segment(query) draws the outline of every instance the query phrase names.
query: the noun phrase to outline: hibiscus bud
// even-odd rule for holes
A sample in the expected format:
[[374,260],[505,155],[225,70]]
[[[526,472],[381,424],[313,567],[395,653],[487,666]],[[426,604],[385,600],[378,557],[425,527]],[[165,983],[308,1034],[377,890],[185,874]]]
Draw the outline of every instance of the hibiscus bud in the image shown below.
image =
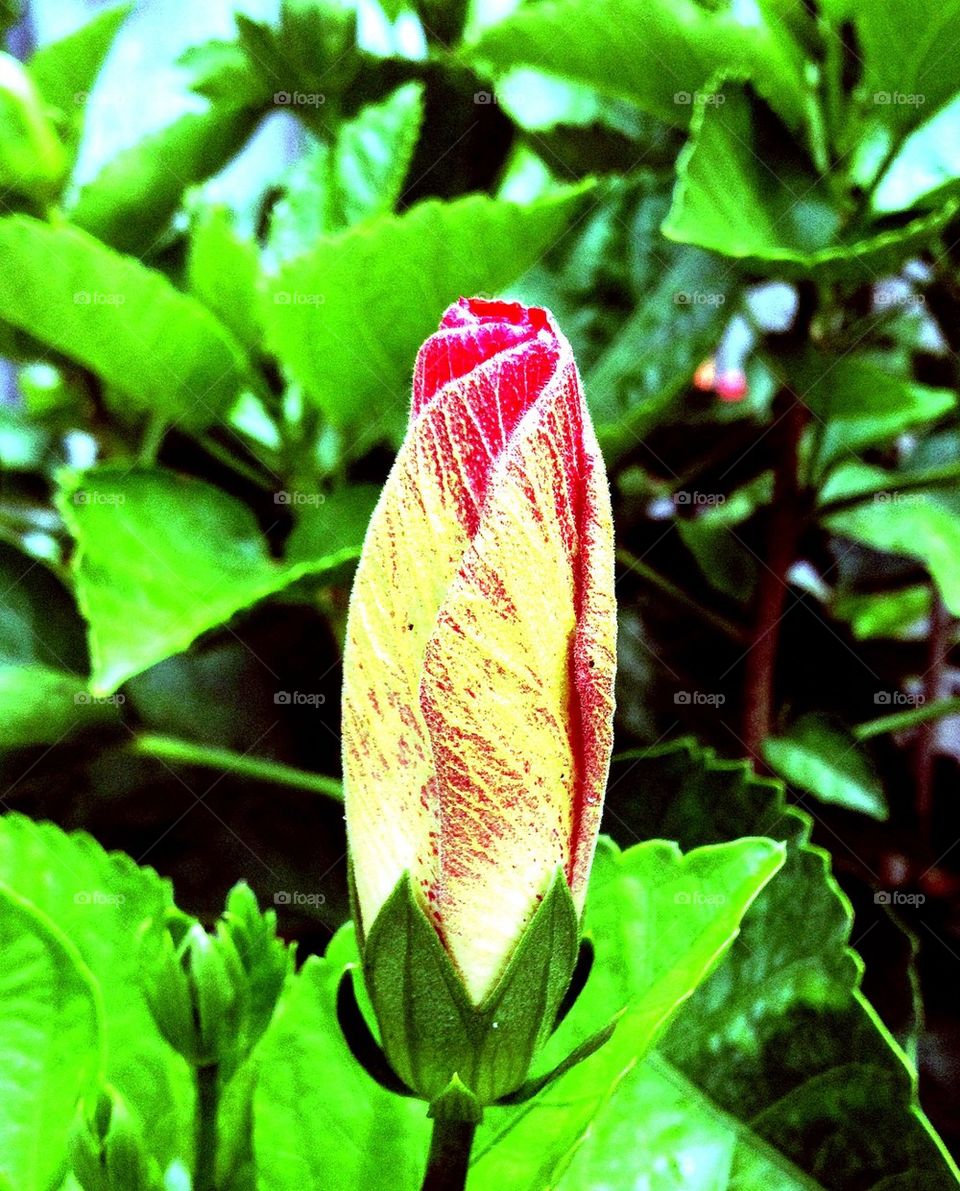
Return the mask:
[[482,1003],[502,976],[557,873],[563,874],[577,912],[582,910],[598,829],[611,749],[616,621],[611,510],[606,475],[569,344],[547,310],[502,301],[462,300],[449,308],[417,357],[409,428],[368,529],[351,599],[344,658],[343,755],[347,820],[360,929],[366,933],[406,873],[473,1005]]

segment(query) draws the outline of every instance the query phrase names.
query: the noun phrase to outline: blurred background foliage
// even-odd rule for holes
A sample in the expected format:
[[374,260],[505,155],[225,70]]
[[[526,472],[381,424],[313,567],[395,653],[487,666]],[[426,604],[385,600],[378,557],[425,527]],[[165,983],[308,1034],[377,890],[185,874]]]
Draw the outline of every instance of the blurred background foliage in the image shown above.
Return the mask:
[[[209,917],[241,874],[271,904],[281,890],[320,890],[309,903],[279,905],[284,931],[317,953],[348,912],[339,777],[339,644],[353,560],[406,419],[413,355],[450,300],[481,291],[549,305],[572,341],[610,472],[618,537],[620,632],[618,750],[655,749],[686,734],[785,783],[857,909],[851,940],[866,959],[866,991],[921,1069],[921,1101],[951,1145],[959,1148],[960,815],[956,799],[960,706],[955,650],[960,602],[960,215],[960,0],[672,0],[423,0],[80,4],[0,4],[8,54],[0,57],[0,785],[3,807],[79,828],[173,878],[181,906]],[[606,828],[623,843],[652,834],[703,842],[690,822],[668,831],[650,810],[673,780],[636,753],[614,768]],[[745,833],[764,816],[736,813]]]

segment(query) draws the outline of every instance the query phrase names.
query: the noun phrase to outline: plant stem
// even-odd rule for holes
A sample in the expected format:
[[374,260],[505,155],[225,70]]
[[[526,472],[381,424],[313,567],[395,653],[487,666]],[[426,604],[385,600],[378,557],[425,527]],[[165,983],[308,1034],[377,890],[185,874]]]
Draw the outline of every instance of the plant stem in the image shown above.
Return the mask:
[[682,604],[702,619],[736,641],[746,643],[747,635],[744,629],[696,600],[664,576],[625,549],[617,549],[617,560],[626,568],[662,591],[672,599]]
[[806,408],[789,390],[783,390],[784,397],[792,403],[785,414],[785,432],[783,454],[776,468],[773,501],[770,507],[766,538],[766,558],[758,579],[756,618],[746,662],[744,709],[744,741],[749,755],[756,759],[762,755],[762,745],[773,728],[773,690],[780,625],[787,593],[787,574],[794,560],[803,517],[798,474],[798,458],[800,438],[806,422]]
[[[932,845],[934,748],[937,728],[936,720],[929,719],[923,723],[917,741],[915,769],[916,783],[916,804],[918,827],[923,847],[928,850]],[[936,581],[932,585],[932,595],[929,646],[925,687],[925,703],[934,704],[939,699],[943,684],[943,674],[950,645],[952,618],[944,602]]]
[[193,1191],[216,1191],[217,1117],[219,1101],[219,1070],[216,1064],[197,1067],[196,1072],[197,1093],[196,1114],[196,1146]]
[[853,736],[861,742],[880,735],[908,729],[949,716],[960,714],[960,697],[951,697],[938,700],[867,721],[855,726],[852,731]]
[[333,778],[299,769],[284,763],[238,753],[228,749],[204,745],[160,734],[144,733],[136,738],[131,747],[138,754],[176,763],[200,766],[253,779],[319,793],[338,800],[343,798],[341,783]]
[[477,1125],[473,1122],[453,1121],[435,1119],[426,1171],[421,1191],[465,1191],[470,1153]]

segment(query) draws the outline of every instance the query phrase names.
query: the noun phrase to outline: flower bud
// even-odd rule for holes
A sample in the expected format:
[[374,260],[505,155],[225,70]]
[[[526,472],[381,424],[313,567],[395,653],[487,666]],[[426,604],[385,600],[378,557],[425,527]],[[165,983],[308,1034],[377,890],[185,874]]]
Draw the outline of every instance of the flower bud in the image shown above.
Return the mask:
[[556,921],[573,921],[574,943],[562,962],[570,970],[576,957],[576,917],[583,905],[598,829],[611,749],[616,620],[611,510],[606,476],[569,344],[545,309],[473,298],[453,304],[417,357],[409,428],[368,529],[350,603],[344,659],[343,752],[347,822],[361,931],[371,932],[385,905],[399,923],[408,903],[396,893],[404,880],[431,923],[472,1007],[483,1006],[499,986],[548,892]]
[[170,911],[149,965],[145,991],[152,1012],[162,1036],[195,1067],[222,1065],[232,1070],[251,1050],[267,1026],[291,965],[288,948],[276,935],[276,917],[272,911],[261,915],[254,895],[243,882],[228,895],[227,908],[214,933],[209,933],[200,923],[177,911]]
[[103,1087],[91,1114],[82,1105],[70,1136],[70,1154],[74,1175],[84,1191],[159,1191],[162,1185],[158,1165],[147,1154],[140,1125],[131,1115],[122,1097],[113,1088]]

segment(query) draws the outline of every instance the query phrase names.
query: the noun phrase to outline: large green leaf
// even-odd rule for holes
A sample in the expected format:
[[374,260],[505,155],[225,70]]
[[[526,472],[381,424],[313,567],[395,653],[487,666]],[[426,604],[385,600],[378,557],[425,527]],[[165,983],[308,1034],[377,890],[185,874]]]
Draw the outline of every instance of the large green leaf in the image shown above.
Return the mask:
[[254,127],[256,115],[244,108],[215,106],[205,111],[187,111],[165,127],[148,134],[107,161],[94,176],[82,182],[69,197],[66,208],[73,223],[121,251],[147,255],[168,228],[187,187],[217,172],[236,154]]
[[635,309],[586,375],[585,388],[601,443],[608,461],[632,449],[664,415],[690,380],[699,363],[712,353],[730,316],[729,300],[738,294],[738,282],[724,263],[696,250],[682,249]]
[[[311,502],[311,543],[323,536],[323,552],[287,562],[275,562],[249,508],[210,484],[159,470],[126,471],[106,467],[86,474],[61,495],[60,506],[77,546],[74,564],[78,601],[88,623],[92,669],[91,689],[97,694],[110,694],[127,678],[188,647],[199,634],[230,619],[236,612],[286,587],[302,576],[329,571],[358,556],[370,509],[368,491],[329,494],[277,493],[278,506]],[[327,533],[318,533],[321,519]]]
[[114,717],[117,705],[94,699],[86,689],[87,660],[82,621],[66,589],[48,568],[4,544],[0,544],[0,590],[4,592],[0,607],[0,750],[41,743],[53,744],[80,727]]
[[[520,1108],[487,1110],[469,1182],[470,1191],[510,1186],[540,1191],[567,1161],[568,1153],[628,1071],[734,938],[742,913],[782,862],[781,850],[768,840],[747,839],[681,856],[675,846],[655,841],[622,852],[603,841],[594,866],[586,923],[597,947],[597,962],[579,1003],[542,1055],[545,1070],[623,1009],[614,1037],[594,1055]],[[255,1109],[259,1191],[304,1191],[326,1187],[334,1169],[342,1185],[414,1191],[420,1184],[428,1140],[425,1105],[383,1093],[352,1061],[335,1022],[335,991],[339,974],[356,956],[353,934],[343,931],[333,942],[324,961],[307,964],[270,1031],[260,1054],[261,1067]]]
[[339,231],[392,210],[401,193],[423,119],[423,85],[413,81],[397,89],[381,103],[364,107],[356,117],[341,126],[332,145],[317,140],[290,171],[285,196],[273,207],[268,245],[278,260],[288,259],[310,250],[322,236]]
[[415,355],[424,338],[435,330],[444,308],[460,296],[497,291],[532,264],[561,235],[585,190],[576,186],[526,207],[476,194],[448,203],[429,200],[398,216],[389,216],[318,242],[312,251],[283,265],[273,283],[266,306],[267,342],[289,372],[336,426],[362,423],[370,440],[403,426],[409,403],[409,380]]
[[102,1011],[96,986],[75,947],[51,921],[5,885],[0,884],[0,950],[4,956],[0,974],[0,1177],[6,1177],[18,1191],[48,1191],[62,1179],[67,1161],[67,1137],[79,1100],[96,1087],[101,1075],[103,1058],[101,1042]]
[[[613,770],[611,789],[633,787],[643,795],[617,805],[616,827],[632,836],[663,832],[691,848],[756,830],[788,842],[788,859],[781,873],[760,895],[743,921],[741,936],[713,976],[701,986],[665,1034],[654,1057],[627,1076],[605,1116],[587,1138],[562,1187],[574,1190],[641,1184],[645,1175],[659,1191],[752,1190],[803,1191],[933,1191],[958,1185],[958,1172],[918,1106],[915,1076],[906,1059],[859,991],[862,963],[848,946],[853,912],[829,872],[827,855],[809,844],[809,816],[785,805],[780,784],[753,778],[744,764],[719,762],[690,743],[625,757]],[[621,1148],[628,1133],[643,1142],[626,1156]]]
[[51,225],[22,215],[0,219],[0,317],[96,372],[104,381],[120,390],[136,406],[194,426],[211,423],[250,381],[245,356],[234,338],[202,304],[176,290],[163,275],[110,249],[82,231],[64,224]]
[[816,173],[769,110],[742,85],[727,82],[720,91],[724,103],[700,106],[693,120],[691,138],[678,163],[678,185],[663,230],[670,239],[703,247],[778,276],[818,275],[870,281],[895,268],[924,245],[932,241],[956,211],[956,203],[890,228],[879,225],[862,232],[846,231],[826,181]]
[[798,789],[812,794],[822,801],[864,813],[878,819],[887,819],[888,812],[882,784],[855,739],[839,725],[815,714],[802,717],[793,724],[786,735],[767,738],[763,746],[764,758],[774,771]]
[[0,662],[0,750],[35,744],[56,744],[83,727],[115,718],[116,702],[96,698],[86,690],[86,680],[60,670],[36,664],[12,665]]
[[341,976],[347,964],[359,962],[353,930],[349,924],[333,938],[323,959],[310,958],[289,989],[258,1051],[259,1072],[254,1101],[254,1142],[258,1191],[319,1191],[332,1185],[399,1191],[419,1188],[431,1131],[424,1103],[385,1092],[353,1061],[336,1020],[336,995]]
[[627,97],[668,123],[685,126],[694,110],[709,100],[706,89],[709,78],[720,67],[739,68],[754,79],[758,88],[792,125],[799,125],[803,108],[802,60],[799,48],[780,21],[768,21],[757,6],[705,5],[689,0],[549,0],[522,8],[506,20],[486,30],[477,44],[468,50],[469,58],[500,72],[517,65],[529,65],[590,84],[601,91]]
[[[841,495],[848,482],[860,487],[871,480],[876,490],[854,506],[826,517],[825,524],[835,534],[852,539],[879,551],[912,557],[922,561],[936,581],[946,604],[954,615],[960,615],[960,570],[956,561],[960,554],[960,511],[944,496],[935,491],[896,492],[895,478],[880,469],[851,465],[837,471],[826,496]],[[885,480],[889,488],[884,490]]]
[[917,123],[919,118],[932,113],[957,91],[958,79],[949,48],[955,46],[960,38],[960,7],[955,0],[917,0],[909,5],[898,4],[896,0],[870,0],[865,4],[852,0],[829,0],[827,7],[832,16],[848,18],[854,25],[864,72],[862,87],[864,105],[893,125],[902,127]]
[[99,987],[105,1011],[103,1029],[107,1079],[118,1088],[141,1117],[150,1146],[164,1165],[183,1152],[190,1135],[192,1082],[185,1064],[160,1037],[140,989],[140,972],[144,956],[137,946],[138,929],[144,921],[161,915],[171,903],[170,887],[150,869],[138,867],[127,855],[106,852],[85,833],[68,834],[51,824],[34,822],[17,813],[0,816],[0,883],[14,890],[54,923],[70,940]]
[[259,290],[260,270],[259,248],[255,241],[242,238],[236,230],[229,208],[211,205],[200,210],[195,217],[191,231],[187,268],[187,277],[190,290],[208,307],[248,350],[257,351],[262,339]]
[[30,59],[27,69],[46,103],[59,110],[70,128],[70,138],[73,143],[79,137],[88,92],[92,89],[103,63],[120,27],[133,6],[128,3],[103,10],[74,32],[39,48]]

